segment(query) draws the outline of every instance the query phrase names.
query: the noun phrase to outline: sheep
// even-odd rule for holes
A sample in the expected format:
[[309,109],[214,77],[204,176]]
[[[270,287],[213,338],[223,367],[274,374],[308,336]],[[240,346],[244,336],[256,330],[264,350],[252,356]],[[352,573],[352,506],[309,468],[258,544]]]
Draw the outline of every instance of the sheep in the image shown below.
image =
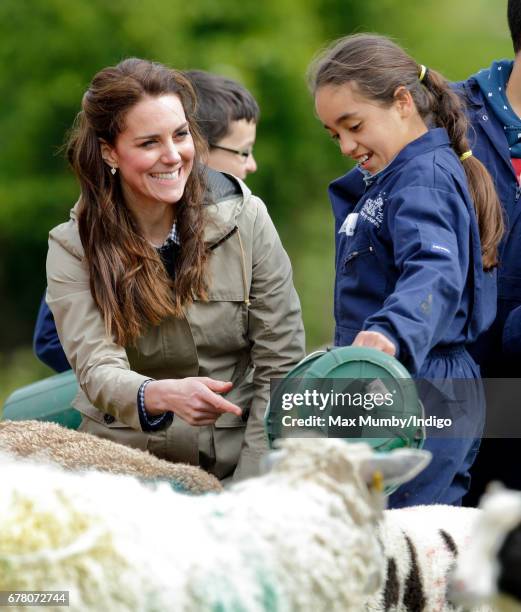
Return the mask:
[[88,434],[71,430],[50,422],[27,420],[29,421],[0,421],[0,450],[17,456],[48,460],[59,464],[66,468],[75,470],[94,469],[113,473],[134,475],[144,479],[168,479],[173,487],[180,491],[196,494],[223,490],[217,478],[197,467],[185,464],[175,464],[158,458],[148,453]]
[[398,483],[412,477],[426,464],[428,453],[412,449],[395,451],[383,457],[375,457],[369,446],[330,439],[286,439],[271,460],[271,472],[239,483],[222,492],[197,498],[177,493],[162,482],[150,489],[131,477],[91,472],[80,474],[66,472],[57,466],[32,464],[22,459],[0,458],[0,590],[69,590],[72,611],[108,609],[113,612],[141,610],[279,612],[307,611],[360,612],[369,596],[383,585],[385,563],[376,527],[384,506],[383,483]]
[[[384,587],[370,598],[366,609],[371,612],[452,612],[456,610],[447,596],[451,573],[458,557],[469,545],[473,526],[480,516],[480,511],[474,508],[466,508],[443,505],[418,506],[396,510],[386,510],[379,525],[379,534],[386,559],[386,574]],[[476,612],[490,610],[487,605],[478,605],[471,609]]]
[[452,577],[451,597],[454,602],[471,605],[477,602],[488,601],[497,612],[521,611],[521,492],[508,490],[497,483],[491,483],[480,502],[482,512],[473,526],[472,537],[469,544],[459,557]]

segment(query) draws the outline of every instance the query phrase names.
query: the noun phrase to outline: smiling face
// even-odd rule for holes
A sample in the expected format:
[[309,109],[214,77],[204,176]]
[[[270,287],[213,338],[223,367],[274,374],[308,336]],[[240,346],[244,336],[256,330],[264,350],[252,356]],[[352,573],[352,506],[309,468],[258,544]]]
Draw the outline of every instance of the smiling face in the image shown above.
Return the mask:
[[351,157],[365,170],[374,174],[386,167],[404,147],[427,131],[426,127],[417,112],[409,92],[404,88],[389,107],[381,105],[378,101],[368,99],[358,92],[357,88],[351,81],[340,85],[326,84],[318,89],[315,96],[316,111],[324,126],[335,140],[338,140],[342,154]]
[[177,95],[171,94],[155,97],[145,97],[133,107],[125,116],[125,128],[117,137],[113,146],[103,142],[101,146],[103,157],[106,163],[117,168],[119,173],[123,192],[127,204],[132,208],[148,209],[151,205],[176,203],[182,198],[187,180],[193,167],[195,152],[194,144],[182,104]]

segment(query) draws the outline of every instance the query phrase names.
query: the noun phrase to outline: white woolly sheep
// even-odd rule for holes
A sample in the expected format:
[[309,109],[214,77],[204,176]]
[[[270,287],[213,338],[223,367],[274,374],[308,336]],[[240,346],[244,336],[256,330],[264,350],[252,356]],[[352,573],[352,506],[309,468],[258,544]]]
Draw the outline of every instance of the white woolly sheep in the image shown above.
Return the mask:
[[[381,590],[370,599],[366,610],[373,612],[454,612],[463,608],[455,608],[447,597],[448,584],[456,559],[469,546],[473,526],[480,514],[479,510],[472,508],[465,508],[442,505],[432,505],[385,511],[379,530],[387,565],[385,584]],[[476,606],[471,610],[483,612],[491,609],[487,606]]]
[[151,454],[85,433],[74,431],[50,422],[27,420],[29,421],[0,421],[0,451],[18,456],[50,461],[72,470],[94,469],[111,473],[132,475],[145,479],[167,479],[176,490],[196,494],[222,490],[222,486],[216,478],[198,467],[185,464],[174,463],[160,459]]
[[455,602],[467,605],[485,601],[489,602],[496,612],[512,612],[521,610],[521,492],[508,490],[496,483],[492,483],[479,503],[482,512],[474,524],[471,540],[458,559],[452,580],[451,597]]
[[386,567],[376,529],[385,499],[379,491],[382,481],[398,483],[415,475],[428,460],[422,451],[402,450],[376,458],[368,446],[361,444],[350,445],[338,440],[291,440],[285,440],[269,474],[239,483],[223,493],[196,498],[177,493],[163,483],[152,490],[130,477],[89,472],[79,475],[48,465],[37,465],[3,456],[0,463],[0,590],[70,590],[71,611],[85,611],[105,609],[115,612],[144,610],[273,612],[314,611],[360,612],[367,597],[381,587]]

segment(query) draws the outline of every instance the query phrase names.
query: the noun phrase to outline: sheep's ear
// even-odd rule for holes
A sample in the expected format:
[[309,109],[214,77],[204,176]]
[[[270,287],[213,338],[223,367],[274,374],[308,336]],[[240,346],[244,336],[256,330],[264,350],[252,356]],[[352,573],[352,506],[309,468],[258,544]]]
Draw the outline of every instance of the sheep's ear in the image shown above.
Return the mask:
[[276,450],[270,452],[262,457],[260,461],[260,474],[265,474],[272,471],[273,467],[279,463],[282,458],[286,456],[287,452],[284,450]]
[[370,486],[377,489],[383,489],[383,487],[394,487],[410,480],[418,474],[428,465],[431,460],[432,456],[429,451],[414,449],[399,449],[386,454],[377,454],[370,458],[364,460],[361,465],[360,470],[362,477],[366,482]]

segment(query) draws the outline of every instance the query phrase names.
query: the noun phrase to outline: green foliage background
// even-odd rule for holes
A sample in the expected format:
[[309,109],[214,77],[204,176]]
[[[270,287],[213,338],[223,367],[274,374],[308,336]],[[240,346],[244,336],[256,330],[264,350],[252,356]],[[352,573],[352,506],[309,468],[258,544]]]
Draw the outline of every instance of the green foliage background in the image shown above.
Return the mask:
[[30,346],[34,320],[45,283],[46,236],[50,228],[64,220],[77,195],[77,186],[59,150],[79,105],[82,95],[95,71],[132,54],[160,61],[180,69],[203,68],[241,80],[257,96],[262,112],[256,149],[259,172],[247,180],[251,188],[266,201],[293,262],[296,285],[302,301],[309,348],[330,341],[332,330],[333,233],[326,190],[328,182],[349,168],[316,119],[304,77],[312,55],[334,38],[355,31],[377,31],[393,36],[422,63],[438,68],[453,80],[463,78],[497,58],[513,54],[506,25],[506,0],[263,0],[146,0],[1,0],[0,7],[1,40],[0,51],[0,263],[0,403],[13,388],[51,373],[31,355]]

